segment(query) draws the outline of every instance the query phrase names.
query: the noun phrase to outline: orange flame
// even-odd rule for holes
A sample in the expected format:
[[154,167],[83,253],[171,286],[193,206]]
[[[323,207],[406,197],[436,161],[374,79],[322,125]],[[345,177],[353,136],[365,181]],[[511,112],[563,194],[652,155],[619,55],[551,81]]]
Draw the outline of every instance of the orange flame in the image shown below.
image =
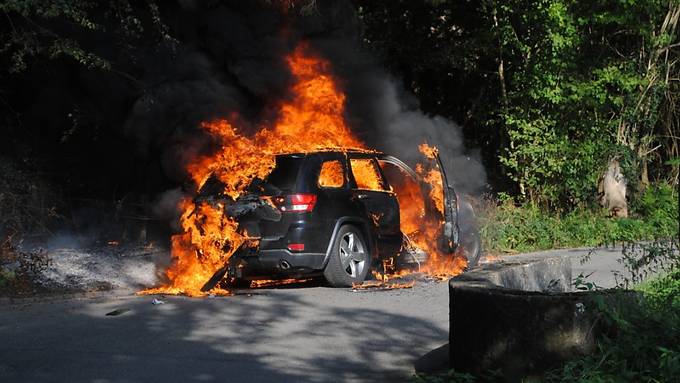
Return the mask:
[[350,159],[350,165],[358,188],[360,189],[384,191],[385,187],[376,164],[372,159]]
[[[428,253],[428,259],[427,263],[422,270],[430,275],[440,279],[446,279],[459,274],[463,272],[467,266],[467,259],[459,252],[453,255],[443,252],[437,245],[437,241],[432,239],[441,237],[441,231],[443,230],[444,202],[444,188],[441,170],[439,168],[439,163],[434,161],[429,161],[435,166],[426,171],[424,166],[420,164],[416,167],[416,171],[430,186],[429,198],[433,201],[442,221],[436,220],[432,218],[425,219],[421,226],[422,232],[414,236],[414,241],[417,246]],[[420,151],[428,160],[434,160],[438,150],[437,148],[424,143],[418,146]]]
[[[401,230],[416,248],[425,252],[428,256],[427,261],[419,270],[439,279],[445,279],[462,273],[467,266],[467,259],[460,254],[452,255],[442,250],[439,241],[443,227],[444,207],[444,195],[443,182],[438,163],[433,161],[438,151],[436,147],[424,143],[418,146],[422,154],[430,161],[416,164],[416,172],[430,189],[427,193],[427,197],[434,206],[437,212],[428,212],[423,209],[425,200],[423,192],[415,182],[408,182],[408,178],[404,178],[405,182],[393,185],[399,202],[400,210],[400,226]],[[398,271],[387,269],[388,275],[379,274],[381,278],[394,278],[404,275],[404,271]]]
[[[330,73],[330,66],[327,61],[312,54],[307,44],[301,44],[286,59],[294,80],[291,99],[280,104],[278,121],[271,127],[264,126],[252,137],[244,136],[230,121],[222,120],[202,123],[203,130],[211,136],[219,148],[213,153],[196,159],[187,169],[198,190],[212,174],[225,185],[224,193],[233,199],[237,198],[254,178],[265,178],[275,166],[275,154],[281,153],[304,152],[327,149],[365,149],[364,144],[353,135],[343,117],[345,98]],[[238,224],[223,213],[224,206],[205,203],[196,205],[189,199],[185,199],[179,207],[183,212],[181,222],[184,232],[172,237],[172,251],[173,265],[165,272],[169,282],[163,286],[141,292],[148,294],[154,293],[181,294],[195,296],[226,292],[218,290],[201,293],[201,288],[217,270],[221,268],[247,238],[237,232]]]
[[333,160],[324,162],[320,171],[318,182],[319,187],[342,187],[345,181],[344,176],[344,171],[342,163],[338,160]]

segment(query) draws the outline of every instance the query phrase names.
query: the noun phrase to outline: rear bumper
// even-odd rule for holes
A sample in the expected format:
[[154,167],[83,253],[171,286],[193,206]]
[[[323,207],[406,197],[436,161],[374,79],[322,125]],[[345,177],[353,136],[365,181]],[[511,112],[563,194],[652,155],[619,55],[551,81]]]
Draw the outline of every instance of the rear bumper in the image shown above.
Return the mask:
[[261,250],[253,255],[249,255],[233,258],[230,263],[230,275],[240,279],[265,279],[288,278],[306,275],[318,274],[323,270],[326,253],[293,253],[286,249],[268,249],[266,250]]

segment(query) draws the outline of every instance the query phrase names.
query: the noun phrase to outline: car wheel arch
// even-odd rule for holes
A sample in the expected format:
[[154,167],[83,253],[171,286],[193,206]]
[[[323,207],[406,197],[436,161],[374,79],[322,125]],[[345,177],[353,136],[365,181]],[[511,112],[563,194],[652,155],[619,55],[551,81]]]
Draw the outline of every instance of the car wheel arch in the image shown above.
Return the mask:
[[332,254],[332,246],[341,227],[345,225],[353,225],[359,229],[367,244],[372,258],[375,254],[376,244],[374,239],[370,232],[368,224],[365,220],[357,217],[342,217],[337,219],[329,241],[322,267],[325,268]]

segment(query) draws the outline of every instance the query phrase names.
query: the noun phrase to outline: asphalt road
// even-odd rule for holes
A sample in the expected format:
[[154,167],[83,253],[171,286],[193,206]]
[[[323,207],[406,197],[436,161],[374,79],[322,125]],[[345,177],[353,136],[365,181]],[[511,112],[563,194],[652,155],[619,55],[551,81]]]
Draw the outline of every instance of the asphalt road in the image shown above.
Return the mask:
[[[446,283],[420,282],[412,289],[356,292],[313,285],[282,289],[267,289],[230,297],[203,298],[165,297],[165,304],[153,305],[151,296],[135,296],[120,290],[88,298],[50,299],[15,301],[0,301],[0,382],[322,382],[407,381],[413,374],[413,363],[424,354],[446,343],[448,335],[448,292]],[[616,250],[596,253],[588,264],[580,265],[577,257],[587,253],[586,249],[556,251],[574,255],[574,266],[586,272],[595,271],[600,285],[605,286],[611,270],[618,268]],[[115,310],[123,313],[116,316],[105,315]]]

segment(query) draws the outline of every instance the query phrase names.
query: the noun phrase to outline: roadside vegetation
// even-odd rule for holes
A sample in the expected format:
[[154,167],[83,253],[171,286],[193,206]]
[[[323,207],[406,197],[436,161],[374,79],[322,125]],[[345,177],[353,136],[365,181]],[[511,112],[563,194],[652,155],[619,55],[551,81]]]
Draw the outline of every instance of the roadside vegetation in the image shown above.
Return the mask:
[[0,242],[0,296],[6,295],[15,296],[30,295],[42,290],[42,286],[36,283],[40,274],[45,271],[49,264],[49,258],[47,252],[40,249],[32,251],[23,251],[14,245],[11,236]]
[[[680,172],[680,54],[679,34],[680,4],[677,0],[599,0],[586,2],[570,0],[522,0],[467,2],[452,0],[415,1],[358,1],[360,17],[365,27],[365,42],[404,83],[415,94],[426,112],[449,117],[462,125],[468,147],[479,147],[492,194],[478,202],[485,250],[499,254],[678,236],[678,180]],[[627,183],[628,218],[611,219],[598,202],[598,182],[612,160],[616,160]]]
[[[624,245],[622,260],[627,272],[619,282],[619,289],[630,288],[640,293],[640,299],[634,304],[622,305],[616,310],[602,302],[598,307],[609,330],[599,341],[597,352],[568,362],[562,366],[547,373],[542,381],[551,382],[676,382],[680,374],[680,262],[679,243],[677,237],[669,241],[661,241],[643,245]],[[645,280],[650,271],[658,272],[660,276]]]
[[610,218],[606,210],[597,206],[580,206],[568,211],[552,211],[531,203],[518,204],[514,198],[504,194],[497,198],[482,198],[476,203],[479,216],[481,235],[485,252],[493,255],[518,253],[559,248],[583,247],[634,241],[647,241],[656,239],[677,237],[680,232],[679,220],[678,192],[666,183],[648,186],[633,203],[630,216],[626,218]]
[[519,0],[467,2],[452,0],[416,1],[358,1],[360,17],[365,26],[365,41],[404,82],[417,97],[426,112],[449,117],[463,126],[467,147],[479,147],[494,192],[507,192],[519,202],[531,202],[552,211],[568,211],[593,202],[597,193],[598,180],[612,159],[618,159],[632,195],[654,182],[667,182],[677,186],[679,169],[680,94],[678,28],[680,5],[676,0],[598,0],[586,2],[571,0]]

